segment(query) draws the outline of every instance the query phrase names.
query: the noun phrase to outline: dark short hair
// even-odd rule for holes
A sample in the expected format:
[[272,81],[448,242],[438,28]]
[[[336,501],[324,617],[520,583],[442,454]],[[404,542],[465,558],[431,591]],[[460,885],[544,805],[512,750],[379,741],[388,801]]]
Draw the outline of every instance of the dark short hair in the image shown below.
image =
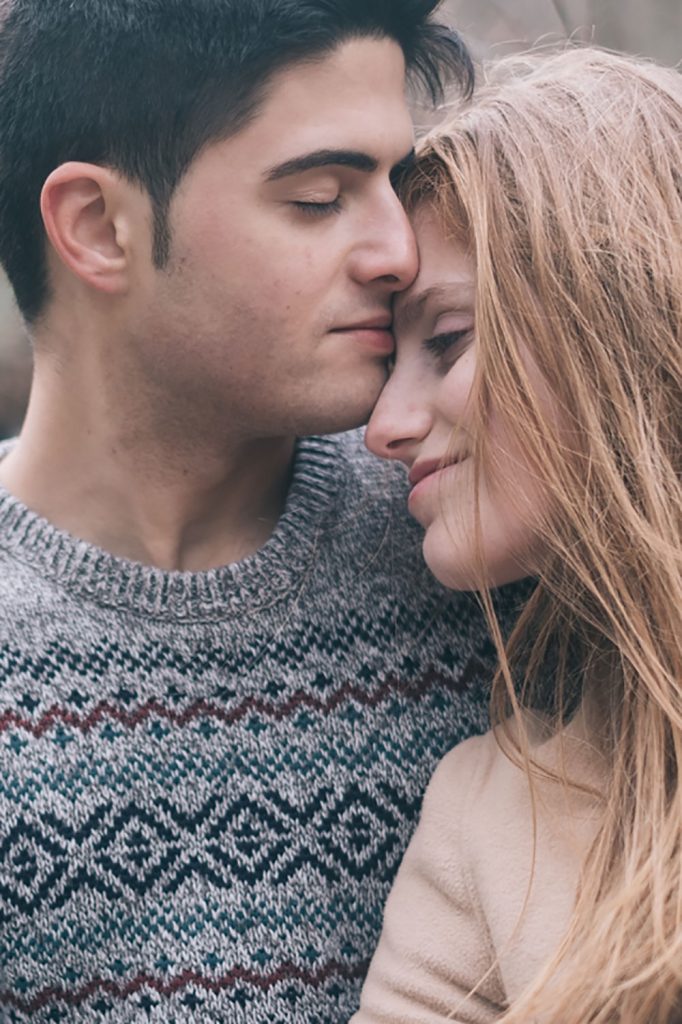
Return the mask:
[[473,70],[466,48],[456,33],[430,19],[441,0],[10,0],[0,27],[0,259],[13,286],[20,309],[29,322],[37,320],[48,298],[46,247],[39,200],[44,181],[56,167],[72,159],[111,167],[148,190],[154,213],[154,262],[163,268],[169,256],[168,210],[173,194],[194,159],[206,144],[235,134],[256,113],[272,74],[290,65],[333,51],[343,41],[356,37],[392,38],[402,46],[409,74],[423,86],[434,102],[441,96],[446,80],[456,80],[467,93],[473,86]]

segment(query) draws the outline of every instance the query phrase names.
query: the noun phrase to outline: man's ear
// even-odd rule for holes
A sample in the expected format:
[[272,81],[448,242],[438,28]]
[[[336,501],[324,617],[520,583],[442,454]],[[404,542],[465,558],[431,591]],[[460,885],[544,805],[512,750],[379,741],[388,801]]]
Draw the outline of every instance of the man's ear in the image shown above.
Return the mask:
[[41,210],[47,235],[61,261],[82,281],[91,287],[111,295],[122,294],[127,291],[130,271],[131,217],[129,199],[133,186],[113,170],[88,163],[68,162],[53,171],[44,184],[41,197]]

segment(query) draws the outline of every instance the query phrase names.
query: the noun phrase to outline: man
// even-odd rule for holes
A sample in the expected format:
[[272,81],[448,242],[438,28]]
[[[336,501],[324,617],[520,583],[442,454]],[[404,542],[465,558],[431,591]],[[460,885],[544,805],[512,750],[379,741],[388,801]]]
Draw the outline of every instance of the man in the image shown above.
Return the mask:
[[402,481],[369,460],[356,436],[318,437],[361,425],[376,399],[392,349],[391,300],[417,273],[414,239],[391,183],[412,150],[412,131],[404,97],[405,70],[419,72],[434,94],[453,72],[466,85],[471,68],[458,40],[427,20],[436,0],[17,0],[3,7],[0,54],[0,255],[31,333],[36,360],[32,399],[22,438],[0,449],[0,1009],[9,1021],[345,1021],[356,1007],[361,979],[379,931],[383,900],[416,818],[424,785],[438,757],[456,741],[485,727],[484,695],[475,682],[485,639],[475,607],[464,597],[451,604],[421,569],[418,538],[404,518]]

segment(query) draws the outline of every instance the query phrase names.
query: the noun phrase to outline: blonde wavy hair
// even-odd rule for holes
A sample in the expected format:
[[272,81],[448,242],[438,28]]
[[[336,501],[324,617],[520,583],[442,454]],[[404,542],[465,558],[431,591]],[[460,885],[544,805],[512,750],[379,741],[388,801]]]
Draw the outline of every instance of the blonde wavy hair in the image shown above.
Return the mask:
[[[477,376],[471,396],[475,464],[487,477],[503,470],[485,441],[488,412],[493,407],[528,460],[548,499],[540,526],[546,554],[511,638],[503,641],[488,593],[483,596],[497,642],[501,666],[492,691],[495,721],[516,720],[516,752],[533,777],[523,710],[543,706],[559,735],[579,700],[589,700],[596,742],[607,756],[599,831],[584,865],[570,932],[537,983],[502,1018],[506,1024],[678,1024],[682,1019],[682,578],[681,568],[682,266],[682,76],[672,70],[590,48],[571,48],[558,53],[499,61],[473,103],[455,112],[421,144],[416,164],[400,188],[409,209],[429,202],[447,230],[468,244],[477,265]],[[529,379],[524,348],[538,368],[560,416],[551,415]]]

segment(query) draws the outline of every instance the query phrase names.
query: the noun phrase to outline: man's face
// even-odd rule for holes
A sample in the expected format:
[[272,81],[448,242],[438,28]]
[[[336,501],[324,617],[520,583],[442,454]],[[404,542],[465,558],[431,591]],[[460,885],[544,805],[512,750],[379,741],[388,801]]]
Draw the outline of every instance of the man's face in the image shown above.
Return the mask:
[[174,396],[197,403],[197,414],[224,419],[231,429],[255,437],[331,432],[356,426],[366,419],[385,379],[385,362],[394,345],[390,330],[392,295],[412,283],[418,267],[413,232],[391,185],[392,172],[412,151],[412,126],[404,95],[405,66],[400,48],[392,40],[352,40],[317,62],[294,66],[274,77],[266,100],[255,120],[235,137],[210,146],[194,161],[171,206],[172,257],[164,272],[145,267],[136,299],[138,306],[133,333],[142,371],[173,402]]

